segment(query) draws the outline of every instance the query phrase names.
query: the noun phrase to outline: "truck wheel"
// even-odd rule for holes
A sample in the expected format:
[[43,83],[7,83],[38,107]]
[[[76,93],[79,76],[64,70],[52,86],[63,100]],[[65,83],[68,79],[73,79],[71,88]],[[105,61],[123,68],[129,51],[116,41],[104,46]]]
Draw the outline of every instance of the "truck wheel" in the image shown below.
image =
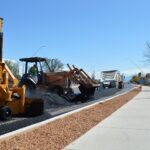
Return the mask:
[[112,88],[112,84],[110,82],[110,86],[109,84],[108,88]]
[[106,88],[104,84],[103,85],[104,90]]
[[94,95],[95,91],[95,87],[91,87],[93,88],[89,88],[88,91],[89,95],[88,93],[89,97],[90,97]]
[[12,113],[10,108],[8,106],[4,106],[0,108],[0,120],[6,120],[11,117]]
[[123,83],[121,81],[119,84],[119,89],[122,89],[123,87]]

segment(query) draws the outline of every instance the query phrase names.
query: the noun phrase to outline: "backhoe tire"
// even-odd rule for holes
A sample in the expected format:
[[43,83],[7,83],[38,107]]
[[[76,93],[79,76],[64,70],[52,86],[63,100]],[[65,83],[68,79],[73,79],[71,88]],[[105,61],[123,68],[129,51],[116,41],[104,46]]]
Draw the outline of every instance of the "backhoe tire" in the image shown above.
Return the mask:
[[82,95],[83,95],[88,98],[89,98],[94,95],[95,91],[95,87],[88,88],[81,84],[79,87],[79,89]]
[[11,109],[10,110],[9,106],[2,106],[0,109],[0,120],[6,120],[10,118],[12,114]]
[[44,101],[40,99],[38,100],[32,100],[30,104],[25,105],[25,115],[27,116],[31,116],[29,117],[35,116],[42,115],[44,111]]

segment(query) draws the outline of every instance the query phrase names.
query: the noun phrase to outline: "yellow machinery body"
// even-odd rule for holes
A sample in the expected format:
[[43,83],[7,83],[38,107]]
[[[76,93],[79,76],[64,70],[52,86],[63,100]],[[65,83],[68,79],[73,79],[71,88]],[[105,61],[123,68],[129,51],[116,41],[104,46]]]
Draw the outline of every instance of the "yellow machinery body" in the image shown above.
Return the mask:
[[25,97],[25,86],[21,87],[17,87],[18,81],[11,72],[5,63],[0,62],[0,106],[4,106],[6,105],[10,107],[13,115],[14,114],[24,113]]
[[44,104],[42,99],[36,98],[37,99],[26,98],[25,93],[25,85],[23,85],[20,87],[18,86],[18,82],[19,82],[12,73],[5,63],[3,63],[2,58],[2,48],[3,42],[2,23],[2,18],[0,18],[0,119],[4,120],[13,115],[26,113],[28,115],[39,115],[43,113],[43,104]]
[[44,101],[40,98],[27,98],[25,95],[25,85],[21,86],[23,87],[18,87],[18,81],[11,72],[5,63],[0,62],[0,118],[1,120],[5,120],[12,115],[18,115],[25,114],[28,116],[35,116],[40,115],[43,113],[44,105]]

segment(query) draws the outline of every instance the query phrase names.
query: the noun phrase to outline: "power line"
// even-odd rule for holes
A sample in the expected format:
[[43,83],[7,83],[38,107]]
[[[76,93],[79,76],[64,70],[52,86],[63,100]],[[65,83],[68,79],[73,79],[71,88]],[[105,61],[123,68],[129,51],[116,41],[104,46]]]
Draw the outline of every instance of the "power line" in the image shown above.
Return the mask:
[[36,56],[36,55],[39,51],[41,48],[45,47],[47,46],[42,45],[44,46],[40,46],[35,52],[36,53],[33,53],[32,57]]
[[128,58],[129,61],[136,66],[137,70],[138,69],[142,72],[144,71],[140,68],[142,67],[140,67],[132,60]]

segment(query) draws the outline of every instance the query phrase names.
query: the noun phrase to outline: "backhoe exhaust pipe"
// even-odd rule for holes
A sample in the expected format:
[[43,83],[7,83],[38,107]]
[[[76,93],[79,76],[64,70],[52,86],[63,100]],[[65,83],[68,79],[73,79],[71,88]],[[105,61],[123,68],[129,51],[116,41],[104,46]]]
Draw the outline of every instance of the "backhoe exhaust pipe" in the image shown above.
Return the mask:
[[2,30],[3,18],[0,18],[0,62],[2,62],[3,56],[3,34]]

